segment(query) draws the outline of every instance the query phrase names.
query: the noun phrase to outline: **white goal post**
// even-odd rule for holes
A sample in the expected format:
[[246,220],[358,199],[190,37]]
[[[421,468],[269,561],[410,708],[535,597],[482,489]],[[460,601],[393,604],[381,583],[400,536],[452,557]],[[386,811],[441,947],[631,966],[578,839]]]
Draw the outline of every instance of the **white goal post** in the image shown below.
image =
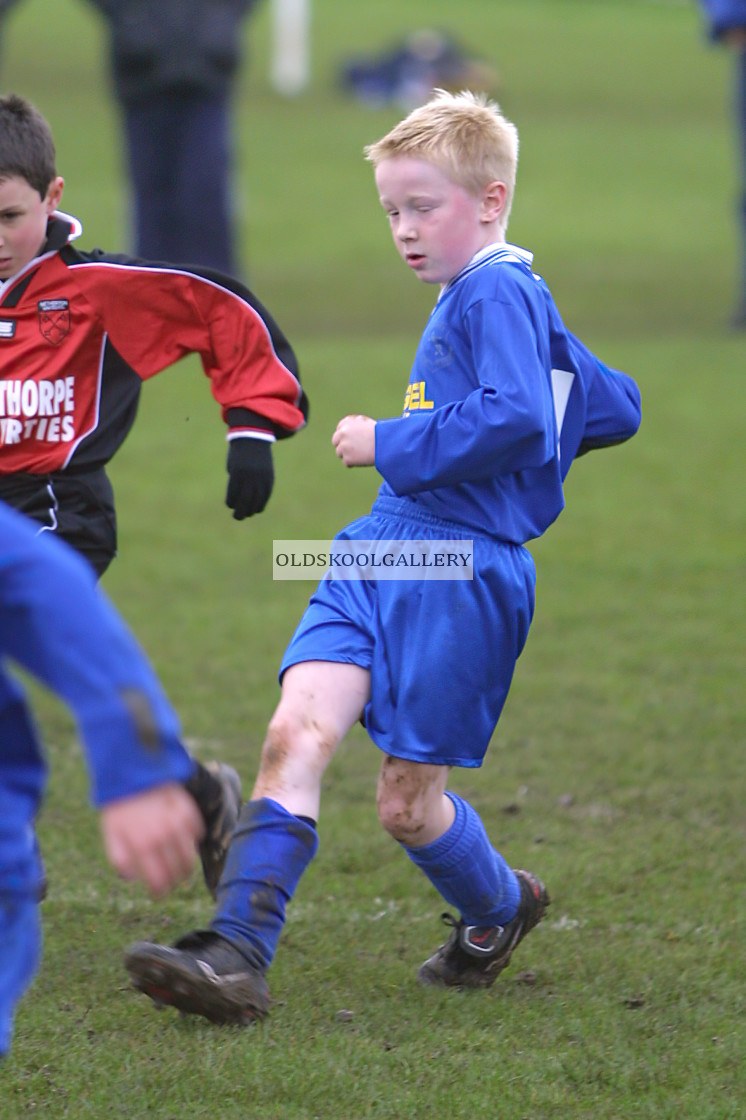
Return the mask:
[[274,90],[285,96],[296,96],[306,89],[310,80],[310,36],[311,0],[271,0],[271,47],[270,80]]

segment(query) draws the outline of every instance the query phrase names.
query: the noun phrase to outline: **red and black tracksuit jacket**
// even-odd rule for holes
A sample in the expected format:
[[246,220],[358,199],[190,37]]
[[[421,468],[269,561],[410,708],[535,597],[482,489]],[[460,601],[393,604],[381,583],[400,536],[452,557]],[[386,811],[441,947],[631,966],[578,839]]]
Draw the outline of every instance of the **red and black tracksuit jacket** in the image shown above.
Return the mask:
[[21,273],[0,285],[0,497],[45,524],[92,558],[102,550],[114,556],[116,544],[113,498],[104,467],[124,441],[134,421],[142,383],[186,355],[198,353],[226,424],[265,439],[287,437],[305,425],[308,409],[292,348],[271,315],[248,289],[236,281],[215,272],[148,262],[100,251],[80,252],[71,243],[82,229],[75,219],[58,212],[50,219],[46,247]]

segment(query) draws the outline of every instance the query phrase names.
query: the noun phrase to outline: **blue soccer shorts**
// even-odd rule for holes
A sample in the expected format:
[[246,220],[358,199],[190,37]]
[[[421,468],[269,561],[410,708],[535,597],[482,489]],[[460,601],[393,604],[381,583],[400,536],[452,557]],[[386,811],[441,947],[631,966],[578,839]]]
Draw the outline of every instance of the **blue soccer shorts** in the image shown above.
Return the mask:
[[473,579],[372,580],[324,578],[316,590],[284,655],[279,677],[292,665],[312,660],[355,664],[370,671],[371,695],[364,714],[365,726],[374,743],[388,755],[417,762],[462,767],[480,767],[506,699],[518,656],[523,649],[534,610],[535,571],[533,559],[524,547],[498,541],[449,522],[439,520],[405,500],[385,497],[377,500],[370,514],[348,525],[335,539],[342,541],[455,540],[473,541]]

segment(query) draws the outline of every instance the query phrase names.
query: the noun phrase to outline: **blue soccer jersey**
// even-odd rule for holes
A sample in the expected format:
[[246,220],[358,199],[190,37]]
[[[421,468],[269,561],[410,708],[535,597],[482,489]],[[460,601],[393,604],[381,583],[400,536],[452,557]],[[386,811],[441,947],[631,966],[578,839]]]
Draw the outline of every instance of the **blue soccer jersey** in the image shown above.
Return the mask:
[[441,519],[452,521],[518,545],[541,535],[560,513],[564,504],[562,483],[574,458],[585,451],[623,441],[634,434],[640,422],[640,395],[633,379],[605,365],[565,328],[545,281],[531,271],[532,254],[505,243],[483,249],[442,291],[417,349],[401,417],[376,423],[376,466],[384,479],[381,495],[403,497]]
[[576,455],[630,438],[640,423],[640,395],[633,380],[601,363],[563,324],[546,284],[531,271],[531,255],[505,243],[482,250],[442,292],[417,350],[401,417],[376,424],[376,465],[384,480],[371,513],[344,529],[337,539],[359,541],[470,538],[475,550],[472,581],[322,580],[285,653],[280,674],[301,661],[353,662],[370,671],[370,699],[365,710],[365,724],[373,741],[388,754],[418,762],[469,767],[480,766],[500,714],[533,616],[535,573],[525,542],[542,534],[564,507],[562,483]]

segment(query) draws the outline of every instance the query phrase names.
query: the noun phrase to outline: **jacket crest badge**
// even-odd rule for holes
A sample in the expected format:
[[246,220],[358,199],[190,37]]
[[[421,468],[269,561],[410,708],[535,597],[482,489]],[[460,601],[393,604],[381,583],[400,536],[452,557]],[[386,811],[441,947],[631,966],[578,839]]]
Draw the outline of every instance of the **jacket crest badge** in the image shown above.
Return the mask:
[[40,300],[38,304],[39,325],[42,336],[52,345],[56,346],[60,344],[70,330],[70,321],[69,300],[61,298]]

